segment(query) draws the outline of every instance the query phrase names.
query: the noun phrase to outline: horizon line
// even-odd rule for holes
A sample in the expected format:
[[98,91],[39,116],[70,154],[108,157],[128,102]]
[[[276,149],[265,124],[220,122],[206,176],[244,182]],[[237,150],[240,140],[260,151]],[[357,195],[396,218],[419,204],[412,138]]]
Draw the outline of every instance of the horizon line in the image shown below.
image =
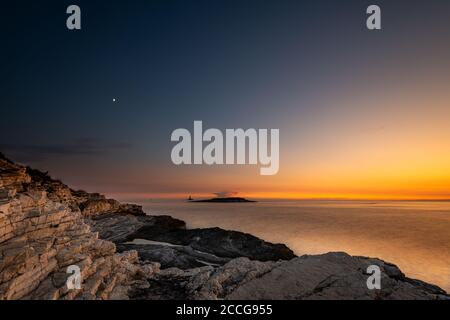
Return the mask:
[[[450,196],[446,197],[441,197],[427,196],[423,197],[411,196],[404,196],[384,195],[380,196],[374,195],[352,195],[321,196],[307,195],[301,196],[290,195],[280,196],[259,194],[243,193],[239,193],[234,197],[240,197],[249,199],[272,200],[286,200],[309,201],[381,201],[426,202],[450,202]],[[152,200],[150,199],[184,200],[192,196],[193,199],[208,199],[218,197],[213,193],[135,193],[107,192],[106,194],[116,198],[129,199]]]

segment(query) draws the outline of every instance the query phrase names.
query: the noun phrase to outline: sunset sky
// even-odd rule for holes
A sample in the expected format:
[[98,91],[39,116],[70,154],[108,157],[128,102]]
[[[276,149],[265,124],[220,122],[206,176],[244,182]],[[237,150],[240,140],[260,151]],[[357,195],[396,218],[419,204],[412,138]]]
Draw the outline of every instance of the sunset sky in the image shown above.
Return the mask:
[[[10,4],[4,8],[1,61],[0,151],[14,160],[48,171],[71,186],[126,197],[169,197],[204,196],[221,191],[234,191],[244,196],[260,198],[427,199],[450,199],[450,1],[367,1],[233,0],[198,0],[96,1],[76,1],[82,12],[82,31],[69,31],[66,27],[66,7],[75,1],[30,1],[26,9]],[[280,170],[276,176],[259,176],[259,166],[174,166],[171,161],[171,132],[179,127],[192,130],[193,120],[202,120],[205,128],[280,128]],[[382,8],[382,30],[370,31],[366,28],[366,7],[375,3]]]

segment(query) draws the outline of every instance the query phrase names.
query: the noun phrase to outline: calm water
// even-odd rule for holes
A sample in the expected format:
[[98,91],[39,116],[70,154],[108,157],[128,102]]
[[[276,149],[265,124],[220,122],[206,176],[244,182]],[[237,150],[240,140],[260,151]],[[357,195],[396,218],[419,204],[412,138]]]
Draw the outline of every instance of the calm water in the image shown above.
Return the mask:
[[256,203],[231,204],[191,203],[180,201],[148,201],[141,203],[149,214],[167,214],[186,221],[190,228],[216,226],[250,233],[271,242],[286,243],[297,255],[326,253],[332,251],[344,251],[353,255],[377,257],[396,264],[410,277],[436,284],[450,293],[450,202],[418,202],[320,201],[263,201]]

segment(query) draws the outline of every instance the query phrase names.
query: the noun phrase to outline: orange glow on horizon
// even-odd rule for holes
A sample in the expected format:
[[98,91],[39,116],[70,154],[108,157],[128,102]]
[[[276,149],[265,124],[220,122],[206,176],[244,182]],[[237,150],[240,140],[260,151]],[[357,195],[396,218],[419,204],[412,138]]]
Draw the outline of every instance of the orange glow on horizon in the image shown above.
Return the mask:
[[[441,197],[430,195],[384,194],[322,194],[292,193],[274,192],[246,193],[244,192],[237,195],[239,197],[244,197],[250,199],[269,199],[292,200],[375,200],[403,201],[407,200],[426,201],[450,201],[450,195],[445,195]],[[206,199],[215,197],[215,195],[208,193],[195,193],[191,194],[175,193],[153,193],[149,194],[145,193],[112,193],[108,195],[118,199],[134,199],[139,200],[162,199],[187,199],[190,195],[195,199]]]
[[[150,169],[144,181],[157,181],[159,185],[151,185],[148,189],[156,192],[127,193],[124,189],[117,197],[144,199],[185,199],[190,195],[195,198],[209,198],[219,191],[235,191],[242,197],[258,199],[326,199],[365,200],[450,200],[450,127],[448,123],[450,116],[450,93],[443,85],[448,83],[448,73],[441,80],[427,85],[423,81],[395,86],[374,94],[371,90],[358,92],[353,91],[323,102],[323,111],[319,106],[315,114],[291,113],[280,131],[280,172],[274,176],[259,176],[259,166],[193,166],[163,168],[158,170]],[[142,169],[136,172],[136,179],[142,179]],[[157,190],[168,190],[158,194]]]

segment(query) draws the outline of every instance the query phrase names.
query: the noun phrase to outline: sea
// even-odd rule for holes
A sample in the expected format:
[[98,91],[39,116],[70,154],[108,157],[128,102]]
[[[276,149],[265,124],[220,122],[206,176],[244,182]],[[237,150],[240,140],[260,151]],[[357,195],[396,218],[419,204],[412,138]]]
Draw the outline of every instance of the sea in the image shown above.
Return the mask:
[[395,264],[409,277],[435,284],[450,293],[450,202],[442,201],[361,201],[263,200],[253,203],[191,203],[184,200],[137,200],[149,215],[168,215],[184,220],[189,228],[221,227],[225,229],[245,232],[274,243],[284,243],[298,255],[311,254],[321,254],[329,252],[346,252],[352,255],[378,258]]

